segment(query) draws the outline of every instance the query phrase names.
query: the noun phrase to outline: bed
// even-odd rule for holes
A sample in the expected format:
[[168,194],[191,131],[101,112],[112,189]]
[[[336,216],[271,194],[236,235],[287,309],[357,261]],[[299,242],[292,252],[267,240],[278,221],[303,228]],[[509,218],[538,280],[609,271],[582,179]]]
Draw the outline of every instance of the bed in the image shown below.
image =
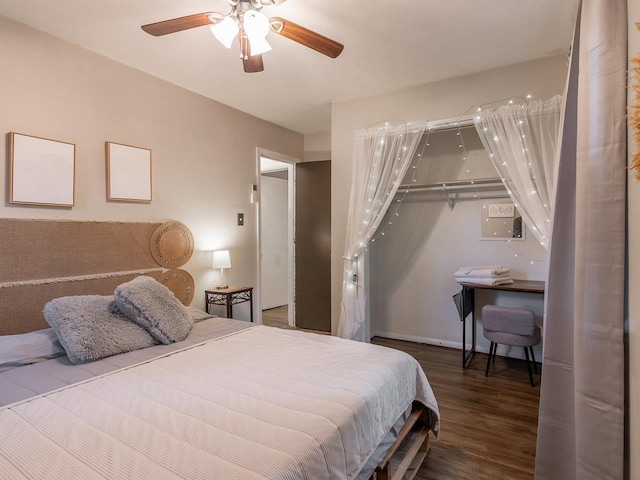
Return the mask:
[[[61,478],[108,478],[335,479],[400,478],[403,471],[414,472],[428,450],[429,435],[439,432],[439,415],[436,400],[420,365],[411,356],[393,349],[310,333],[280,329],[210,316],[197,309],[187,308],[192,325],[185,339],[138,349],[92,361],[72,364],[71,357],[64,354],[0,371],[0,478],[22,479]],[[403,453],[394,473],[389,466],[398,453]]]

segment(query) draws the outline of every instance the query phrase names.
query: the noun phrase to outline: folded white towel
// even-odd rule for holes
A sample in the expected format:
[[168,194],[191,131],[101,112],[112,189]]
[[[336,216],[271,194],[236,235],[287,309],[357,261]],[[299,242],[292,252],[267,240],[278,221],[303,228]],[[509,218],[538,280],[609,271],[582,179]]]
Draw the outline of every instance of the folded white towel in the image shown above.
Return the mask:
[[480,265],[476,266],[462,266],[457,270],[462,271],[466,273],[470,273],[474,271],[481,270],[500,270],[506,268],[508,268],[501,265]]
[[494,265],[488,266],[466,267],[461,267],[453,274],[457,277],[463,277],[463,276],[484,278],[493,277],[504,275],[510,273],[510,268]]
[[491,286],[496,285],[509,284],[513,283],[513,278],[509,275],[503,275],[496,277],[470,277],[466,276],[460,277],[456,277],[456,281],[459,283],[467,283],[485,285]]

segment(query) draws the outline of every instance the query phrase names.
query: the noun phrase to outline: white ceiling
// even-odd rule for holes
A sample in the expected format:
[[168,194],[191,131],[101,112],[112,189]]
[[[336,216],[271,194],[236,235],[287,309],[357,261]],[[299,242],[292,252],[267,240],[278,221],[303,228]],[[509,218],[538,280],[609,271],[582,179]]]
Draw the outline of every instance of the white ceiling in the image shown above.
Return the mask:
[[0,14],[225,104],[301,133],[330,129],[330,103],[380,94],[487,69],[568,51],[578,0],[289,0],[280,6],[264,7],[267,16],[280,16],[344,44],[346,48],[337,59],[331,59],[275,34],[268,35],[274,50],[263,55],[265,72],[249,74],[243,72],[236,41],[230,52],[218,43],[205,26],[161,37],[153,37],[140,30],[141,25],[190,14],[214,11],[226,13],[230,6],[223,0],[0,0]]

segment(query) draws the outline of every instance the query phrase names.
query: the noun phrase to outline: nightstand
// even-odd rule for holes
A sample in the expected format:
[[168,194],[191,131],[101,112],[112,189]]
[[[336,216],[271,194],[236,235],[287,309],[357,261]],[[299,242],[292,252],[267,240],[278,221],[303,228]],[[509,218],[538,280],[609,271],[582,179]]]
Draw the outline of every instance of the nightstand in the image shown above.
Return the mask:
[[232,318],[232,311],[233,305],[245,302],[250,302],[250,321],[253,322],[253,304],[252,293],[253,287],[235,286],[231,286],[227,288],[216,288],[205,290],[206,302],[206,310],[209,314],[209,305],[220,305],[226,307],[226,314],[227,318]]

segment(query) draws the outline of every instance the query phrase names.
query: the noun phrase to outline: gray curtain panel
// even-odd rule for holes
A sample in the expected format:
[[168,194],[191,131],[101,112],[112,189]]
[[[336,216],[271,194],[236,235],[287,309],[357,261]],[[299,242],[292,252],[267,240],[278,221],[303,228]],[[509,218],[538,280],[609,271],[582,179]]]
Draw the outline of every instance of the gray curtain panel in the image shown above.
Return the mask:
[[624,354],[623,337],[625,270],[626,93],[627,39],[627,0],[582,0],[578,17],[566,95],[549,258],[544,341],[545,342],[536,461],[536,479],[622,479],[624,470]]

